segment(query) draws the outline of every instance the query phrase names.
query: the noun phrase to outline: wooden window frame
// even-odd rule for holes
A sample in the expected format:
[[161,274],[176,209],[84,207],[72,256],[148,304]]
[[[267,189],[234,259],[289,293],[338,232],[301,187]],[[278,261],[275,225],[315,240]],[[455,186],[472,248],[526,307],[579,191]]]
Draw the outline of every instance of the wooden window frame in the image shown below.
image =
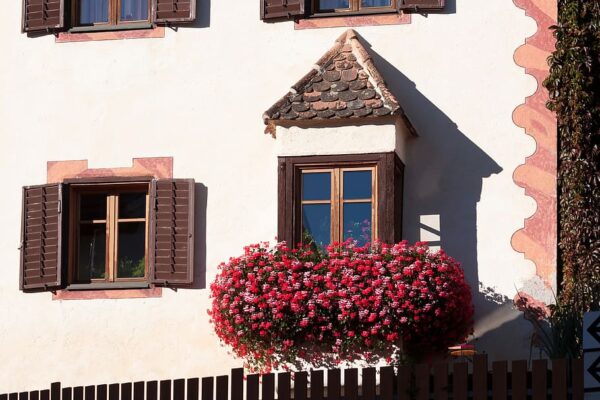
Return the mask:
[[313,15],[318,16],[343,15],[360,15],[369,14],[392,13],[398,13],[397,4],[398,0],[390,0],[390,6],[382,7],[361,7],[361,0],[349,0],[349,8],[327,9],[321,9],[320,4],[320,0],[311,0],[312,10],[314,10]]
[[[330,204],[331,223],[330,230],[331,242],[340,242],[344,240],[343,223],[345,204],[356,203],[371,203],[371,236],[370,241],[378,239],[377,230],[377,165],[372,163],[366,163],[353,166],[341,166],[333,164],[326,168],[319,166],[299,166],[301,175],[315,173],[330,173],[331,191],[330,200],[304,200],[301,192],[298,202],[300,210],[300,231],[302,234],[303,226],[303,221],[302,210],[304,205],[317,204]],[[368,199],[344,199],[343,174],[348,171],[369,171],[372,173],[371,178],[371,197]]]
[[[92,286],[100,284],[109,285],[115,285],[142,282],[146,284],[149,280],[149,255],[150,207],[150,181],[124,181],[122,182],[100,183],[79,183],[70,185],[69,190],[70,205],[69,210],[69,231],[68,280],[69,284],[78,285],[88,285]],[[77,276],[77,270],[76,266],[78,258],[79,240],[79,232],[81,223],[80,216],[80,195],[99,192],[107,193],[107,215],[105,220],[92,221],[91,223],[101,223],[106,224],[105,273],[105,279],[91,279],[87,281],[80,281]],[[145,262],[144,277],[122,278],[117,278],[118,232],[118,224],[125,222],[141,222],[145,222]],[[134,192],[146,191],[146,206],[144,218],[124,219],[118,218],[118,207],[119,195]]]
[[72,27],[102,27],[123,26],[124,29],[128,25],[133,25],[143,23],[150,23],[152,18],[152,0],[147,0],[148,10],[148,18],[144,20],[137,20],[125,21],[121,20],[121,4],[122,0],[109,0],[108,12],[108,22],[104,23],[82,24],[80,20],[80,4],[81,0],[71,0],[71,9],[72,13],[71,24]]
[[376,169],[375,188],[372,195],[377,201],[374,213],[372,234],[374,238],[391,243],[401,240],[402,222],[402,198],[404,165],[395,152],[383,153],[347,155],[305,156],[278,157],[278,239],[286,241],[291,247],[300,243],[302,236],[301,195],[302,171],[310,169],[314,171],[319,169],[346,168],[352,169],[357,168],[372,167]]

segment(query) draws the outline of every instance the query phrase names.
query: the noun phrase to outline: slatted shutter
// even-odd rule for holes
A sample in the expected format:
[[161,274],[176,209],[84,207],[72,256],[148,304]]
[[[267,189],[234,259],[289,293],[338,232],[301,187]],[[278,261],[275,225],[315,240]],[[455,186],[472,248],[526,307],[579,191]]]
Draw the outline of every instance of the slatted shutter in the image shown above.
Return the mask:
[[43,30],[64,28],[64,0],[23,0],[22,21],[22,32],[45,31]]
[[444,8],[445,4],[445,0],[398,0],[398,8],[402,10],[409,11],[413,10],[419,12],[417,11],[436,10],[440,10]]
[[153,181],[151,187],[151,200],[154,205],[151,210],[150,233],[151,246],[150,251],[150,278],[152,283],[172,287],[189,285],[193,282],[194,234],[194,179],[175,179]]
[[261,0],[261,19],[266,20],[286,18],[290,18],[294,16],[301,16],[305,14],[305,0]]
[[21,246],[20,290],[50,290],[60,288],[62,284],[62,248],[63,185],[58,184],[33,186],[23,188],[23,200]]
[[191,22],[195,21],[196,11],[196,0],[153,0],[153,21],[157,23],[168,23]]

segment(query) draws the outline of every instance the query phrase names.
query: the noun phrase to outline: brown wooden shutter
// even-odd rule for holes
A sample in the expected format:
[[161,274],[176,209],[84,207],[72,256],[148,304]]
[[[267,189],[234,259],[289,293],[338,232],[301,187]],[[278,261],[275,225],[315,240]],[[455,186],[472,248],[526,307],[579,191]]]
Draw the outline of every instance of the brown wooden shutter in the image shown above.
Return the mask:
[[187,286],[193,282],[194,245],[194,179],[154,180],[151,185],[151,200],[155,206],[151,209],[150,234],[150,279],[152,283],[167,286]]
[[398,8],[405,11],[417,11],[436,10],[440,10],[444,8],[445,4],[445,0],[398,0]]
[[290,18],[294,16],[301,16],[305,14],[305,0],[261,0],[261,20],[268,20],[286,18]]
[[63,28],[64,26],[64,0],[23,0],[22,7],[22,32],[29,32]]
[[23,200],[21,246],[20,290],[50,290],[62,287],[62,248],[63,184],[53,184],[49,185],[23,187]]
[[196,0],[153,0],[153,21],[156,23],[169,23],[192,22],[195,20],[196,14]]

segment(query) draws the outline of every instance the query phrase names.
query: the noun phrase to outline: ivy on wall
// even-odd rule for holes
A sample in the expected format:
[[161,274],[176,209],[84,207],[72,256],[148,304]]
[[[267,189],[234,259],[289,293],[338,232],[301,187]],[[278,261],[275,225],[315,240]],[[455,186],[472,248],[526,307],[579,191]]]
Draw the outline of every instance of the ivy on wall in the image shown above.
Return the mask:
[[[552,321],[557,335],[565,341],[565,352],[575,357],[581,351],[581,319],[584,311],[600,308],[600,0],[558,0],[559,13],[558,23],[555,28],[556,50],[550,58],[550,75],[544,84],[550,93],[549,108],[558,115],[558,176],[559,261],[562,274],[561,290]],[[572,328],[577,328],[579,335],[573,336]]]

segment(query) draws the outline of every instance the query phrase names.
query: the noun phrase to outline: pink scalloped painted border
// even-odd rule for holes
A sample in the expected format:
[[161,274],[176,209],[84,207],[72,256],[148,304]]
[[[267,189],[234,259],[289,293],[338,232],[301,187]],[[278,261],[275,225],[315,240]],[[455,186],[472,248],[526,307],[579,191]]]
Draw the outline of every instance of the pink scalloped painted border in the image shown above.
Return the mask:
[[517,107],[512,115],[516,125],[525,129],[526,133],[536,140],[536,150],[531,156],[527,157],[525,163],[516,168],[513,175],[514,182],[525,189],[526,194],[534,199],[537,205],[537,210],[533,215],[525,220],[524,227],[515,232],[511,241],[513,248],[535,263],[537,274],[549,288],[556,288],[557,252],[557,193],[556,189],[557,165],[557,124],[555,115],[546,108],[545,104],[548,99],[548,91],[541,85],[549,73],[548,59],[555,47],[555,40],[549,28],[557,22],[557,0],[513,0],[516,6],[525,10],[526,15],[536,20],[538,30],[534,35],[526,39],[525,43],[515,51],[514,57],[515,63],[524,68],[526,73],[533,76],[537,80],[538,86],[534,94],[526,98],[525,103]]

